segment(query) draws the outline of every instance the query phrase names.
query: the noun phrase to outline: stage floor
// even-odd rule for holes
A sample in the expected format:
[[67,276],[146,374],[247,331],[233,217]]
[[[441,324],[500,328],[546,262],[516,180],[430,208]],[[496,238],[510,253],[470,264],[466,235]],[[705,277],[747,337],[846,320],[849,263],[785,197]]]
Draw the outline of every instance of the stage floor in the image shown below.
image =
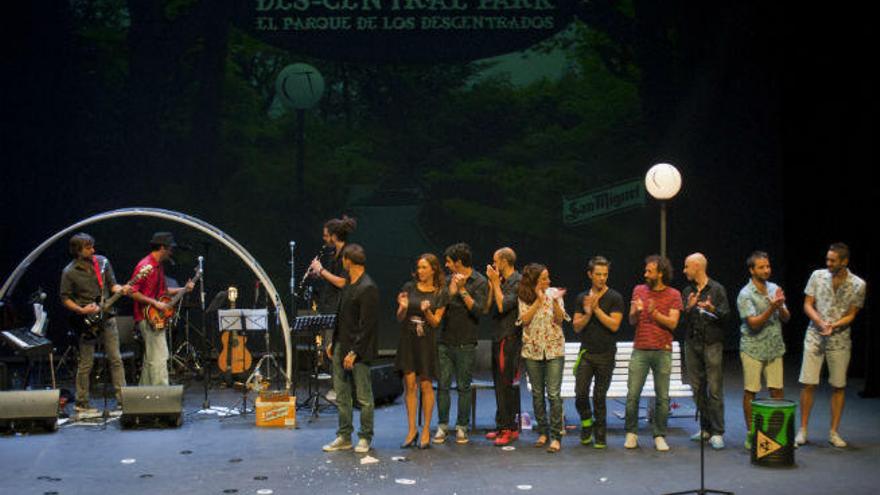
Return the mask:
[[[370,455],[379,461],[365,466],[354,452],[324,453],[320,447],[334,438],[337,416],[329,411],[310,423],[307,411],[298,412],[298,429],[257,428],[253,416],[220,418],[198,413],[203,401],[201,383],[194,383],[185,394],[185,422],[181,428],[120,430],[117,420],[104,427],[65,423],[57,433],[14,434],[0,438],[0,492],[11,494],[175,494],[261,494],[480,493],[540,493],[655,494],[699,488],[699,445],[687,439],[697,429],[693,417],[670,417],[668,441],[672,451],[662,453],[654,451],[649,429],[641,422],[640,449],[626,451],[623,447],[622,403],[610,401],[608,449],[600,450],[579,445],[577,430],[571,430],[558,454],[531,447],[536,435],[526,430],[514,450],[501,450],[475,432],[466,446],[451,442],[423,451],[398,449],[406,433],[403,400],[376,409],[374,448]],[[839,450],[827,444],[828,388],[824,385],[818,394],[812,420],[810,443],[796,451],[794,468],[770,468],[753,466],[743,445],[745,434],[741,409],[741,377],[737,364],[730,359],[725,384],[726,397],[727,449],[706,452],[706,487],[744,494],[796,493],[800,495],[839,493],[877,493],[880,477],[880,399],[861,399],[856,393],[863,385],[856,379],[850,385],[841,433],[851,447]],[[486,390],[479,392],[477,422],[480,433],[494,421],[494,394]],[[211,390],[211,406],[235,406],[241,395],[229,390]],[[786,398],[797,400],[796,370],[786,369]],[[573,400],[566,400],[567,423],[577,423]],[[523,411],[531,411],[531,401],[524,390],[522,397]],[[680,400],[681,410],[692,410],[691,400]]]

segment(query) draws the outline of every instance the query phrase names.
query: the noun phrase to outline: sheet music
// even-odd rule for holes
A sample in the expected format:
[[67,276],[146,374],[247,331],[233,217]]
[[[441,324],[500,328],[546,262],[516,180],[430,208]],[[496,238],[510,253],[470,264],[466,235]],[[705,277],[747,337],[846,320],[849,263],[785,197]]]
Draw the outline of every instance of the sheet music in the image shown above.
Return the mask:
[[[219,325],[220,331],[240,330],[257,331],[264,331],[268,330],[268,309],[238,309],[218,310]],[[244,322],[244,328],[241,327]]]
[[41,337],[45,337],[46,330],[48,319],[47,312],[43,309],[43,305],[40,303],[34,303],[35,322],[30,330],[32,333]]

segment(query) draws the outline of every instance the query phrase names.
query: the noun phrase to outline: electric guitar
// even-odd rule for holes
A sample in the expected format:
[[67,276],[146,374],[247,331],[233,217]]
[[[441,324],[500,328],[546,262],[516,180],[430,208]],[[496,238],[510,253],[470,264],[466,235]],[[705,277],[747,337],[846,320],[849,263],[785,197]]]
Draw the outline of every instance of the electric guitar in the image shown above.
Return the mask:
[[[145,319],[149,322],[153,329],[157,331],[163,331],[169,321],[175,314],[177,310],[177,305],[187,292],[186,290],[181,290],[172,296],[166,294],[162,295],[158,300],[168,306],[168,309],[162,311],[151,305],[149,305],[143,310]],[[196,284],[202,276],[202,272],[199,268],[195,268],[195,275],[191,281]]]
[[[119,298],[124,295],[121,291],[114,294],[101,304],[100,299],[96,300],[100,308],[98,312],[85,315],[75,314],[71,315],[70,319],[70,323],[77,334],[86,334],[96,338],[103,324],[110,315],[109,311]],[[125,284],[129,286],[138,282],[150,274],[154,268],[150,265],[145,265]]]
[[[247,337],[238,334],[238,330],[230,330],[223,333],[221,337],[222,349],[218,357],[218,367],[223,373],[239,374],[244,372],[250,368],[252,364],[252,356],[246,346]],[[230,302],[230,309],[235,309],[235,304],[238,294],[237,288],[233,287],[229,287],[227,295]]]

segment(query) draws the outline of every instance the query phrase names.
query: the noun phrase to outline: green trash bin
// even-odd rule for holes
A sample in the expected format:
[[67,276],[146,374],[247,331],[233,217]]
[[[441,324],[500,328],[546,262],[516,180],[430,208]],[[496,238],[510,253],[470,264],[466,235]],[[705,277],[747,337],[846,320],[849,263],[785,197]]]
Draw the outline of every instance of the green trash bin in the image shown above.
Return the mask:
[[772,467],[790,467],[794,465],[795,437],[794,428],[796,409],[796,403],[792,401],[783,399],[762,399],[752,401],[752,430],[749,434],[751,441],[751,462],[756,465]]

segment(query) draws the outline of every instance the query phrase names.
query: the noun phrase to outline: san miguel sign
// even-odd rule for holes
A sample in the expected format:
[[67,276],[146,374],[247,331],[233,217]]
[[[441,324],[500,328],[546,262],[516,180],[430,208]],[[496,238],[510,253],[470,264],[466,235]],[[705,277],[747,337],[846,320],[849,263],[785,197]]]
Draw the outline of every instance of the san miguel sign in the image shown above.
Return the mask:
[[594,190],[576,197],[563,198],[563,224],[571,226],[578,225],[613,214],[622,212],[645,205],[646,199],[643,179],[637,178]]
[[271,44],[314,56],[341,59],[398,62],[473,60],[524,49],[559,32],[573,20],[578,0],[237,0],[235,15],[238,25],[255,36]]

